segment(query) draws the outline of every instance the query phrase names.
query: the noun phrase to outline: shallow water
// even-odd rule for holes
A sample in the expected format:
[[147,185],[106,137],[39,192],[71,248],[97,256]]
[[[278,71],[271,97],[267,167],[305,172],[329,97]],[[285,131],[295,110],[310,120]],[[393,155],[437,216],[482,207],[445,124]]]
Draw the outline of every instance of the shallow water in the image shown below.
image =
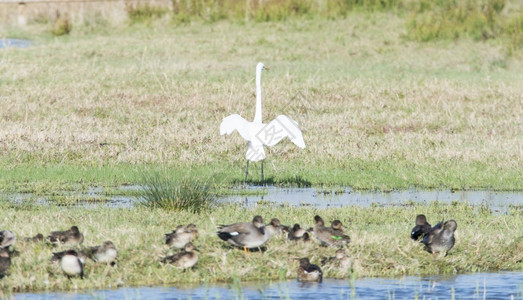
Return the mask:
[[86,292],[71,293],[15,294],[13,299],[90,299],[94,298],[101,299],[226,299],[349,299],[492,299],[523,299],[523,272],[502,272],[500,273],[481,273],[450,276],[408,277],[397,279],[371,278],[351,281],[345,280],[326,279],[321,283],[312,283],[304,284],[293,280],[269,283],[250,283],[205,285],[189,287],[154,287],[122,288],[114,290],[101,290]]
[[25,48],[29,47],[33,45],[33,42],[29,40],[18,39],[0,38],[0,49],[5,48],[11,47],[20,48]]
[[[286,188],[249,186],[242,189],[249,191],[257,192],[259,195],[239,196],[241,195],[221,197],[218,201],[224,203],[240,203],[246,206],[251,207],[259,203],[272,203],[276,205],[309,206],[320,208],[348,206],[352,205],[366,207],[373,205],[386,206],[403,206],[412,203],[423,203],[427,204],[434,201],[438,201],[442,203],[450,203],[454,201],[465,202],[474,205],[483,205],[490,208],[496,213],[505,213],[510,205],[519,207],[523,207],[523,192],[470,191],[430,190],[408,190],[387,192],[371,191],[355,191],[349,188],[335,192],[312,188]],[[79,206],[88,207],[106,206],[115,208],[126,207],[131,207],[139,201],[139,197],[121,195],[105,196],[102,188],[94,187],[83,193],[66,192],[61,194],[72,196],[77,200],[74,204]],[[43,205],[54,203],[44,196],[36,197],[29,193],[15,193],[6,195],[7,199],[16,203],[26,202]],[[140,186],[133,185],[119,187],[122,192],[141,190]],[[243,190],[237,189],[238,193]],[[88,199],[87,202],[81,199]]]
[[523,205],[523,192],[517,192],[473,191],[427,190],[407,190],[387,192],[359,191],[355,191],[349,188],[335,192],[326,192],[313,188],[298,188],[286,189],[271,187],[249,187],[253,190],[266,190],[267,194],[263,196],[234,196],[222,198],[221,201],[234,203],[235,202],[241,202],[248,206],[253,205],[261,200],[268,201],[280,205],[287,204],[297,206],[312,206],[320,208],[331,207],[340,207],[350,205],[368,207],[372,205],[389,206],[398,206],[407,205],[411,202],[420,203],[429,203],[433,201],[438,201],[444,203],[450,203],[453,201],[466,202],[473,205],[484,205],[496,212],[505,212],[509,205]]

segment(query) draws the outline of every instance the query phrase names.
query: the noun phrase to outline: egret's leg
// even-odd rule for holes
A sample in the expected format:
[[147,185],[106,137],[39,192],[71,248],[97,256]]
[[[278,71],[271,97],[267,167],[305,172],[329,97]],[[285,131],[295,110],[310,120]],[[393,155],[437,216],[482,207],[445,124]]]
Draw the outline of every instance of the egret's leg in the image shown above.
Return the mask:
[[263,168],[264,164],[264,160],[262,160],[261,163],[261,180],[263,184],[264,181],[264,173]]
[[244,179],[245,183],[247,181],[248,171],[249,162],[247,159],[246,165],[245,176],[245,181]]

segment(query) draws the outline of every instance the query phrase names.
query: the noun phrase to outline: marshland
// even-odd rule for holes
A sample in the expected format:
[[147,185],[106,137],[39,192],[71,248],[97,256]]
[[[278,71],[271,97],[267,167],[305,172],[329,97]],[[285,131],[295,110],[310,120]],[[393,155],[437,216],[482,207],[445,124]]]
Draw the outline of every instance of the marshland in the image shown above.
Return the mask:
[[[523,182],[523,34],[522,3],[510,0],[404,1],[236,1],[110,2],[89,9],[89,4],[27,3],[27,25],[16,24],[16,5],[0,3],[0,38],[30,41],[30,45],[0,48],[0,230],[12,230],[18,237],[8,276],[0,279],[2,298],[13,292],[87,290],[126,287],[247,281],[274,281],[296,279],[297,259],[306,255],[316,264],[336,251],[316,243],[296,243],[272,236],[260,252],[244,253],[241,249],[231,248],[216,236],[217,225],[251,221],[255,215],[262,215],[267,224],[273,217],[288,225],[314,226],[314,215],[320,215],[327,221],[341,219],[352,241],[344,248],[353,263],[346,271],[324,266],[324,278],[351,280],[374,277],[423,276],[523,270],[523,219],[521,213]],[[326,208],[274,204],[271,198],[249,206],[222,203],[216,200],[231,194],[253,194],[252,185],[289,188],[306,187],[334,193],[348,188],[360,191],[442,190],[447,191],[487,190],[514,193],[521,203],[508,206],[504,213],[494,213],[488,205],[454,201],[446,203],[429,199],[400,206],[373,205],[362,207],[348,203],[342,207]],[[249,120],[255,116],[255,66],[260,60],[271,68],[262,75],[264,121],[284,113],[299,123],[307,148],[301,149],[286,140],[265,149],[264,179],[260,180],[260,163],[250,163],[248,181],[244,181],[246,143],[239,134],[221,136],[218,129],[223,118],[236,112]],[[69,279],[49,263],[52,253],[68,247],[24,242],[23,238],[69,228],[76,224],[85,235],[83,246],[94,246],[110,239],[118,248],[118,264],[114,267],[86,262],[84,279]],[[433,257],[409,237],[417,214],[425,214],[432,224],[451,219],[457,220],[456,243],[446,257]],[[189,223],[197,224],[199,260],[195,268],[183,272],[174,266],[160,264],[162,258],[177,251],[166,246],[164,234]],[[103,190],[104,197],[91,200],[101,202],[115,195],[138,197],[141,203],[119,208],[76,206],[80,194],[84,195],[94,188]],[[21,202],[10,201],[17,194],[30,195]],[[121,186],[136,186],[140,188],[123,190]]]

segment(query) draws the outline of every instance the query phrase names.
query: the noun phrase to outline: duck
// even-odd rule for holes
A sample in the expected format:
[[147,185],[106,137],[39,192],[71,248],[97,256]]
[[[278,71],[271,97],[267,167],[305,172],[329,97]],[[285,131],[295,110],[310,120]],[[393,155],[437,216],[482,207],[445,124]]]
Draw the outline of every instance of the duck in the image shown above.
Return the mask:
[[[57,252],[53,252],[53,256],[51,258],[51,263],[55,263],[61,261],[62,257],[66,255],[68,250],[63,250],[65,251]],[[76,253],[76,255],[82,264],[86,264],[85,263],[88,257],[88,254],[85,252],[80,250],[78,251],[71,249],[69,250],[74,250]]]
[[69,230],[61,231],[54,231],[50,233],[47,237],[47,240],[52,244],[79,244],[83,243],[84,237],[82,233],[79,230],[77,226],[72,226]]
[[347,270],[351,269],[352,265],[352,261],[348,255],[347,255],[343,249],[339,249],[335,252],[335,256],[333,257],[323,259],[321,262],[322,265],[331,264],[332,266],[341,270]]
[[[182,249],[184,248],[186,244],[190,242],[194,235],[194,233],[188,230],[185,226],[181,225],[177,226],[175,230],[174,230],[170,233],[165,234],[166,238],[166,244],[171,247]],[[196,233],[197,235],[197,231],[196,229]]]
[[[329,227],[325,227],[323,219],[317,214],[314,218],[315,222],[315,226],[313,228],[313,234],[321,243],[329,246],[340,247],[350,242],[350,237],[344,234],[340,230]],[[341,221],[340,224],[341,227]]]
[[60,265],[62,270],[67,277],[71,280],[71,277],[79,276],[82,280],[84,276],[83,264],[79,258],[78,253],[74,250],[67,250],[64,254],[60,259]]
[[192,223],[191,223],[187,225],[186,229],[190,234],[191,232],[191,237],[192,239],[196,239],[198,235],[198,230],[196,225]]
[[7,248],[8,247],[1,247],[0,250],[0,279],[7,275],[7,273],[11,265],[11,261],[10,254]]
[[39,233],[34,236],[32,237],[26,237],[25,240],[27,242],[32,242],[36,243],[38,242],[42,242],[44,237],[43,234]]
[[109,240],[103,242],[101,246],[90,247],[88,251],[92,260],[96,262],[107,263],[113,266],[116,264],[116,260],[118,255],[115,245]]
[[430,231],[431,227],[431,226],[427,221],[426,216],[422,214],[416,216],[415,227],[412,229],[411,234],[411,239],[415,240],[416,241],[423,237]]
[[310,236],[308,232],[305,229],[301,228],[299,224],[297,223],[295,223],[292,228],[289,229],[288,235],[288,239],[297,241],[298,240],[308,241],[310,240]]
[[455,243],[455,239],[454,234],[457,228],[457,222],[454,220],[449,220],[443,223],[439,223],[435,226],[426,234],[422,240],[422,242],[428,252],[433,254],[438,253],[444,253],[444,256],[446,256],[448,251],[453,247]]
[[269,240],[270,234],[265,228],[262,216],[257,215],[253,218],[252,223],[238,223],[227,225],[223,225],[219,226],[219,230],[217,233],[218,237],[234,246],[243,247],[244,251],[247,252],[247,248],[255,248],[259,247]]
[[299,266],[297,272],[297,280],[300,282],[322,282],[322,278],[323,274],[321,269],[319,266],[310,263],[309,258],[301,258],[299,261]]
[[174,264],[178,267],[184,269],[192,268],[196,264],[198,260],[198,255],[196,251],[197,250],[193,244],[190,242],[184,246],[184,250],[174,255],[168,256],[163,259],[163,263],[167,263]]
[[12,232],[8,230],[4,230],[0,231],[0,248],[4,248],[8,249],[11,246],[16,242],[16,235]]
[[280,220],[277,218],[273,218],[268,225],[265,226],[265,230],[268,231],[271,236],[281,235],[282,234],[286,232],[289,232],[289,230],[288,226],[282,225],[281,224]]

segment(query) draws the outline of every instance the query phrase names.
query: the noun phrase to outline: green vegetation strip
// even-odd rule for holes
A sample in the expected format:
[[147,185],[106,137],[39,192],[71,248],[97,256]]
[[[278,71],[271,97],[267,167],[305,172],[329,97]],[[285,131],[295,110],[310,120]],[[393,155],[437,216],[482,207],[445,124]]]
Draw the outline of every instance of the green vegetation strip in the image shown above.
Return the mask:
[[[253,210],[234,206],[215,207],[212,211],[206,210],[199,213],[179,212],[174,213],[166,210],[141,207],[130,209],[75,209],[56,207],[34,207],[2,206],[2,229],[10,229],[19,236],[15,248],[18,254],[12,258],[12,264],[9,275],[0,281],[0,296],[4,296],[12,291],[61,291],[77,289],[104,289],[122,286],[167,285],[181,283],[232,282],[240,280],[279,280],[296,278],[297,258],[309,257],[313,263],[320,263],[322,257],[334,256],[335,249],[322,247],[316,241],[307,244],[291,242],[274,236],[266,244],[266,251],[246,254],[240,249],[230,248],[216,236],[216,225],[251,220],[254,215],[262,215],[267,223],[273,217],[279,218],[283,224],[299,223],[305,228],[312,224],[314,215],[319,214],[328,222],[338,218],[344,224],[352,242],[345,249],[352,260],[352,269],[341,270],[328,266],[323,267],[326,278],[384,277],[410,275],[449,274],[506,270],[523,270],[523,217],[521,209],[511,208],[506,215],[493,215],[487,207],[475,207],[462,203],[445,204],[434,202],[428,205],[413,205],[402,207],[348,207],[317,210],[309,208],[258,206]],[[66,229],[76,224],[85,235],[83,246],[99,245],[106,240],[112,240],[120,253],[117,266],[113,267],[88,261],[85,267],[86,278],[68,280],[57,267],[49,263],[52,253],[66,248],[51,248],[43,244],[28,244],[23,242],[23,237],[33,236],[39,232],[45,235],[54,230]],[[458,224],[455,247],[444,257],[435,257],[424,251],[422,244],[410,240],[410,231],[414,225],[415,215],[424,213],[432,224],[440,220],[455,219]],[[178,224],[196,223],[200,234],[195,243],[200,252],[197,267],[183,272],[170,265],[162,265],[159,260],[167,254],[177,252],[164,246],[165,240],[164,233],[171,232]]]

